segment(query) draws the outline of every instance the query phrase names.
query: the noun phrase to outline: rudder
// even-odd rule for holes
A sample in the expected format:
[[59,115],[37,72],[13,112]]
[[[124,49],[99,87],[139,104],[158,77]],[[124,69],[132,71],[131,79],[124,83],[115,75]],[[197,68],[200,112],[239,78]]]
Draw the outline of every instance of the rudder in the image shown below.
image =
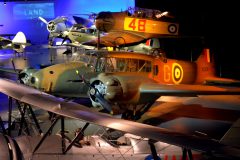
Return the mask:
[[198,58],[195,63],[196,63],[197,67],[197,74],[196,83],[205,83],[206,80],[209,79],[216,77],[216,72],[215,65],[214,61],[213,56],[210,52],[210,49],[208,48],[204,48],[202,51],[201,55]]

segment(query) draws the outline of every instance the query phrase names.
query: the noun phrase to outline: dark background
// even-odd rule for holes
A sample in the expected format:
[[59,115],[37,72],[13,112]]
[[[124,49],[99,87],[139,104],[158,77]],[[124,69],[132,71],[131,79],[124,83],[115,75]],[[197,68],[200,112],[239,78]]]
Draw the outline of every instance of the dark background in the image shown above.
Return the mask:
[[[168,50],[173,50],[174,54],[170,53],[170,56],[174,56],[182,59],[190,58],[189,47],[193,49],[190,51],[194,53],[193,57],[197,56],[200,46],[209,47],[211,52],[212,54],[213,52],[216,63],[217,70],[219,75],[223,77],[235,78],[240,79],[239,54],[239,41],[238,37],[240,28],[238,23],[240,12],[239,5],[237,5],[237,1],[229,0],[231,1],[222,0],[224,1],[196,0],[189,1],[183,0],[135,0],[136,6],[141,8],[158,9],[161,11],[169,11],[176,17],[176,21],[179,22],[179,33],[183,38],[172,40],[164,40],[168,45],[163,46]],[[203,38],[196,38],[201,37]]]

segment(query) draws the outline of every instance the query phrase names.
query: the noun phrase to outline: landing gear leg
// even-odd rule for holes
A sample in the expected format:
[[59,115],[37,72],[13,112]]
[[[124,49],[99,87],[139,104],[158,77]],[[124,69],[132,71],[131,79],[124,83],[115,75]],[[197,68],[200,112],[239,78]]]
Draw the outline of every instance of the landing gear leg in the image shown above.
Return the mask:
[[155,160],[159,160],[159,158],[157,154],[156,147],[155,149],[154,141],[150,139],[149,139],[148,143],[149,143],[152,154],[153,159]]
[[[183,151],[182,160],[188,160],[186,159],[193,160],[192,152],[191,149],[183,148]],[[188,157],[188,158],[187,159],[187,157]]]

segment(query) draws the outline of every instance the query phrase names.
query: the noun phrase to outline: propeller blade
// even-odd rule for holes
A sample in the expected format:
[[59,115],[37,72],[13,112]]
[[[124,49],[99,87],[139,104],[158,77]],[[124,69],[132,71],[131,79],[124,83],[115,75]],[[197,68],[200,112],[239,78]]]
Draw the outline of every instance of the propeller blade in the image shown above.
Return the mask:
[[48,22],[46,21],[47,20],[42,17],[38,17],[43,23],[48,24]]
[[95,96],[97,100],[102,106],[102,107],[108,111],[110,113],[112,113],[112,108],[111,106],[106,99],[104,99],[103,95],[97,90],[99,89],[94,88],[96,87],[91,86],[90,82],[89,82],[85,79],[83,75],[81,76],[80,77],[79,72],[80,71],[76,70],[76,74],[79,75],[80,78],[89,88],[94,89],[95,93]]
[[14,60],[12,58],[11,61],[14,71],[17,75],[17,79],[20,83],[24,83],[21,81],[20,75],[20,71],[17,71],[16,67],[15,66]]
[[16,73],[18,73],[16,69],[15,64],[12,58],[11,61],[13,68]]
[[104,109],[106,109],[110,114],[112,111],[112,107],[111,106],[105,98],[104,100],[104,97],[100,94],[102,93],[98,93],[100,92],[95,88],[94,88],[96,92],[96,94],[95,95],[99,103],[101,104]]

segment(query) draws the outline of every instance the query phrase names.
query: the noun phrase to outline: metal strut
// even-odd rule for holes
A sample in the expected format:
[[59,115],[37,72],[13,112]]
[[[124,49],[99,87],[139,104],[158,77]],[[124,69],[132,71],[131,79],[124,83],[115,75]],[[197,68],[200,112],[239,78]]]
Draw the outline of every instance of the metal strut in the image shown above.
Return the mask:
[[[186,160],[189,159],[189,160],[193,160],[192,152],[191,149],[183,148],[183,155],[182,155],[182,160]],[[187,155],[189,155],[187,156]],[[187,158],[188,157],[188,158]]]
[[61,116],[61,133],[62,147],[62,153],[64,153],[66,147],[65,140],[65,129],[64,118],[65,117]]
[[39,142],[34,149],[33,153],[35,153],[37,149],[38,149],[49,134],[52,130],[53,128],[56,124],[60,117],[61,116],[57,116],[53,121],[52,124],[47,131],[43,136]]
[[159,160],[156,149],[154,143],[156,141],[154,141],[150,139],[149,139],[148,143],[149,143],[152,154],[154,160]]
[[31,106],[29,105],[27,105],[30,112],[34,121],[40,135],[43,133],[37,119],[35,113],[33,111]]
[[86,123],[84,126],[76,136],[73,140],[68,146],[64,152],[62,153],[64,154],[68,153],[66,152],[69,151],[76,141],[78,141],[83,138],[84,134],[84,132],[88,126],[89,124],[90,123]]
[[8,116],[8,134],[11,138],[11,130],[12,126],[11,128],[12,114],[12,97],[8,97],[9,102],[8,111],[9,115]]
[[4,126],[4,124],[0,115],[0,125],[2,129],[4,135],[8,134],[7,133],[6,130]]
[[21,115],[20,126],[19,133],[18,131],[18,136],[21,135],[23,127],[23,125],[24,123],[27,129],[27,134],[30,135],[29,129],[27,123],[25,119],[26,106],[24,105],[23,109],[22,109],[20,104],[19,101],[15,101],[17,102],[17,106]]

